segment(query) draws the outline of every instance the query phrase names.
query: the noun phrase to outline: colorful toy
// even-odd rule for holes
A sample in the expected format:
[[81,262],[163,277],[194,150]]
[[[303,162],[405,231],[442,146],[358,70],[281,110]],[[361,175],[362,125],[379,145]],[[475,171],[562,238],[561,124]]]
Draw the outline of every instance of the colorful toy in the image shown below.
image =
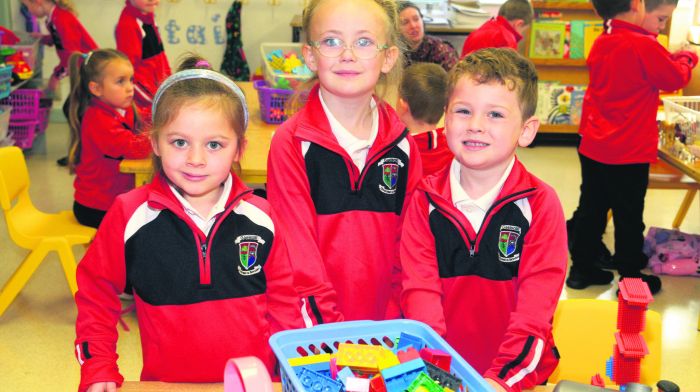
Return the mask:
[[380,371],[384,381],[388,392],[401,392],[405,391],[419,374],[426,371],[425,363],[420,359],[417,359]]
[[659,274],[700,276],[700,236],[681,232],[677,230],[672,230],[653,227],[648,231],[644,244],[644,252],[649,258],[649,266],[653,272]]
[[416,349],[416,350],[420,350],[424,348],[425,344],[422,339],[407,333],[401,333],[397,346],[396,350],[402,350],[407,348],[405,347],[412,347]]
[[428,348],[424,348],[420,350],[420,356],[423,360],[432,364],[448,372],[449,372],[451,365],[451,356],[443,351],[435,349]]
[[432,379],[425,373],[420,373],[416,379],[411,383],[407,389],[408,392],[444,392],[443,388]]
[[310,370],[303,368],[299,370],[298,376],[302,385],[307,391],[339,392],[343,391],[343,385],[339,382],[330,378]]

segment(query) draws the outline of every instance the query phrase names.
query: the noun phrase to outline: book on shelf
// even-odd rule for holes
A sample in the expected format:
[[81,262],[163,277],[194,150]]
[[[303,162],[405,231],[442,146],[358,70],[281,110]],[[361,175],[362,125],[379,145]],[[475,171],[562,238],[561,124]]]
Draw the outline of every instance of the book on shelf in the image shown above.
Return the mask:
[[570,114],[569,123],[572,125],[580,125],[581,116],[583,101],[585,95],[586,87],[584,86],[578,86],[571,92],[570,109]]
[[557,59],[564,58],[565,51],[567,23],[562,21],[537,21],[532,23],[530,38],[530,58]]
[[597,38],[603,31],[603,21],[591,21],[584,25],[584,57],[587,59],[594,42]]
[[564,84],[554,81],[543,81],[538,83],[538,106],[535,114],[543,124],[574,125],[578,125],[580,122],[582,104],[586,86],[578,85]]

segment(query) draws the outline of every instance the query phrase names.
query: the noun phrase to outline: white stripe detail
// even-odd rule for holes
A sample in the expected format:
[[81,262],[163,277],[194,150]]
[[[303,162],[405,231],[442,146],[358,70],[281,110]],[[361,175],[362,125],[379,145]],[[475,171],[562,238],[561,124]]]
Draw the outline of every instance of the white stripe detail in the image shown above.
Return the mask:
[[304,322],[305,328],[309,328],[313,327],[313,323],[309,314],[306,307],[306,302],[307,304],[306,298],[302,298],[301,301],[302,301],[301,312],[302,318]]
[[432,143],[433,149],[437,149],[438,145],[437,147],[438,135],[437,130],[433,130],[432,129],[431,134],[433,140]]
[[528,222],[531,226],[532,222],[532,210],[528,198],[522,198],[524,199],[520,199],[516,200],[514,204],[520,209],[524,217]]
[[410,145],[407,139],[408,138],[403,138],[397,145],[407,156],[410,160]]
[[516,383],[522,380],[525,376],[534,371],[538,364],[541,357],[544,345],[544,341],[541,339],[537,339],[537,343],[535,348],[535,352],[532,360],[528,366],[522,369],[517,373],[506,381],[506,383],[510,388]]
[[148,204],[145,200],[134,212],[129,219],[126,226],[124,234],[124,244],[139,230],[144,226],[157,218],[161,211],[148,207]]
[[80,345],[78,344],[76,344],[76,348],[77,358],[78,361],[81,366],[83,365],[85,361],[82,358],[82,354],[80,349]]
[[428,207],[429,207],[428,215],[430,215],[435,209],[435,208],[432,203],[429,203]]
[[133,87],[136,92],[145,100],[149,103],[152,103],[153,101],[151,96],[146,92],[141,89],[137,84],[133,84]]
[[274,234],[275,228],[272,220],[269,215],[256,206],[246,201],[241,201],[233,210],[234,213],[248,217],[252,222],[258,225],[266,228]]
[[301,153],[304,158],[309,149],[311,143],[308,141],[302,141],[301,144]]

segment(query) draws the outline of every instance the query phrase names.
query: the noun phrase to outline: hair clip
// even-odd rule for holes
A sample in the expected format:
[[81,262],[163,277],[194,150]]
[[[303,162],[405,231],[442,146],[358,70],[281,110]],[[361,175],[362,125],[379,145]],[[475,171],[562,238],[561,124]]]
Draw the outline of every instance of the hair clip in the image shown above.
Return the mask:
[[93,51],[91,51],[87,53],[83,53],[82,56],[84,60],[83,65],[87,65],[90,58],[93,53]]
[[203,60],[200,60],[195,63],[195,67],[198,68],[202,67],[211,68],[211,67],[210,63],[206,60],[202,59]]

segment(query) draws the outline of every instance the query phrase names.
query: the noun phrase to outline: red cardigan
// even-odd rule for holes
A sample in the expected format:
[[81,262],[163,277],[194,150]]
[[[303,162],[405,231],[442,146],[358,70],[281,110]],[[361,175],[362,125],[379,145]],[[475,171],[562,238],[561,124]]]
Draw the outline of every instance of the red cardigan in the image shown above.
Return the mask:
[[516,31],[504,17],[498,16],[487,21],[475,31],[468,35],[464,43],[462,50],[461,57],[464,57],[474,51],[485,48],[494,47],[509,47],[517,50],[518,42],[522,39],[522,35]]

